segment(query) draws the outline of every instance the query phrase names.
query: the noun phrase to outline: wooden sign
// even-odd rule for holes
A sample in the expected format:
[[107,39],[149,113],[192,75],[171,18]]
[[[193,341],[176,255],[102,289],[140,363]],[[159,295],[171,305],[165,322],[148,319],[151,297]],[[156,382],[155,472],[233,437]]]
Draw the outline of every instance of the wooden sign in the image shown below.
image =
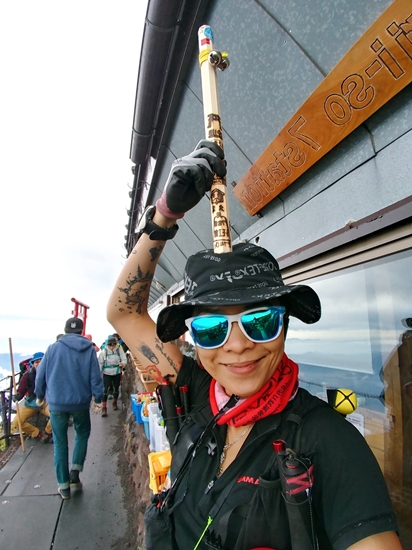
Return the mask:
[[395,0],[355,44],[316,89],[233,189],[234,194],[251,216],[272,200],[383,105],[412,81],[412,0]]

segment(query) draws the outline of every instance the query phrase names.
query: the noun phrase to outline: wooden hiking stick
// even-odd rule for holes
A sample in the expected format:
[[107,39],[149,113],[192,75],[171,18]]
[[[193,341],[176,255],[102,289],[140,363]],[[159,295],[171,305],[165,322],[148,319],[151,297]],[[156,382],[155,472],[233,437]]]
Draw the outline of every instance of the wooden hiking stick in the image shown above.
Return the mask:
[[[201,72],[205,130],[205,138],[213,141],[223,148],[222,130],[216,74],[216,69],[225,70],[229,65],[227,54],[219,52],[213,49],[213,34],[210,26],[204,25],[198,29],[199,55],[199,61]],[[210,194],[214,253],[224,253],[232,251],[232,244],[230,230],[227,194],[226,177],[221,178],[215,175]]]
[[[9,338],[9,342],[10,360],[11,363],[12,377],[14,394],[17,395],[16,383],[15,380],[14,361],[12,349],[12,342],[11,338]],[[20,436],[21,446],[23,451],[25,451],[25,447],[23,435],[22,430],[22,426],[20,418],[19,404],[17,400],[16,402],[16,411],[17,417]]]

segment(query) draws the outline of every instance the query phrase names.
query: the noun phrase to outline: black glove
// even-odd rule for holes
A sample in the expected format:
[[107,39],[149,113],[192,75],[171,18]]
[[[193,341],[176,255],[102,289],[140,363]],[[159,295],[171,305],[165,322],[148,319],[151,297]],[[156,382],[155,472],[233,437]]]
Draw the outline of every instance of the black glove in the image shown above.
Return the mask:
[[12,397],[12,401],[14,402],[18,402],[19,400],[18,396],[17,394],[13,394]]
[[183,217],[184,213],[193,208],[201,199],[207,191],[210,191],[213,181],[214,173],[220,177],[226,176],[226,168],[223,150],[214,142],[207,140],[201,140],[198,144],[193,152],[186,156],[176,160],[173,164],[162,195],[156,204],[157,209],[166,217],[178,219]]

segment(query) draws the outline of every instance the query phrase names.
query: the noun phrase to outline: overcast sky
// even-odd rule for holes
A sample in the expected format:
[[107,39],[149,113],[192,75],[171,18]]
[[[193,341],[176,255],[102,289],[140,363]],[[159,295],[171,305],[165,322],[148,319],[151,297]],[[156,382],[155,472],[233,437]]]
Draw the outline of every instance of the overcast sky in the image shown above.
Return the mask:
[[105,309],[109,294],[125,258],[126,212],[130,204],[128,192],[133,180],[129,152],[140,51],[147,0],[121,0],[117,2],[87,0],[67,2],[23,0],[19,2],[3,2],[0,11],[1,86],[0,119],[1,160],[0,165],[1,194],[0,353],[9,352],[9,336],[15,351],[25,355],[44,350],[63,330],[65,320],[71,316],[74,297],[90,306],[86,330],[99,345],[113,330],[106,320]]

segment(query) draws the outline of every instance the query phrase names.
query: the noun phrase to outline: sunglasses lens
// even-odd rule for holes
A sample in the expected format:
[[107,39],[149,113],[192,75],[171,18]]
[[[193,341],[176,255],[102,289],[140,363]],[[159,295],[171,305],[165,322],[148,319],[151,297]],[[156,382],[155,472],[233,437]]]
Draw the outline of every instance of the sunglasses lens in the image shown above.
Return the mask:
[[272,306],[262,310],[248,311],[242,314],[225,316],[220,314],[195,317],[188,320],[187,325],[196,344],[203,348],[210,349],[217,348],[225,343],[232,322],[236,321],[240,323],[245,335],[253,341],[258,342],[267,342],[276,339],[280,334],[282,327],[282,319],[285,312],[285,308],[281,306]]
[[210,348],[219,347],[225,340],[228,330],[229,322],[224,316],[216,315],[212,315],[212,316],[198,317],[191,322],[191,333],[194,340],[198,345],[204,348]]
[[247,334],[252,340],[260,342],[269,341],[276,338],[279,334],[281,326],[282,310],[273,307],[263,311],[249,312],[241,317],[241,322],[244,329]]

